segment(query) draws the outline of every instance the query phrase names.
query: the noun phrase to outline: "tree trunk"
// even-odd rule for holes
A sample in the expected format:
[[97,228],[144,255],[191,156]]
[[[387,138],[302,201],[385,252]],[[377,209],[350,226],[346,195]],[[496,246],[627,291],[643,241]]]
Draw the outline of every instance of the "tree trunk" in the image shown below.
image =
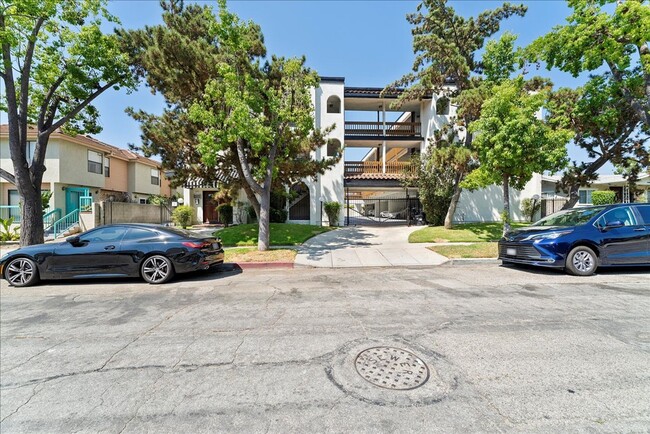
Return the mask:
[[259,218],[258,239],[258,251],[264,251],[269,250],[270,244],[270,188],[260,196],[259,201],[260,202],[258,220]]
[[456,209],[458,203],[463,189],[459,186],[462,180],[462,175],[458,174],[455,179],[453,189],[454,190],[449,207],[447,213],[445,217],[444,225],[445,229],[452,229],[453,225],[453,219]]
[[509,175],[503,175],[503,205],[504,203],[503,220],[504,225],[503,228],[503,235],[510,231],[510,209],[509,186]]
[[44,242],[44,232],[42,202],[40,195],[40,188],[36,189],[30,184],[27,189],[23,188],[22,195],[23,202],[21,212],[21,231],[20,246],[26,246],[36,244],[40,244]]

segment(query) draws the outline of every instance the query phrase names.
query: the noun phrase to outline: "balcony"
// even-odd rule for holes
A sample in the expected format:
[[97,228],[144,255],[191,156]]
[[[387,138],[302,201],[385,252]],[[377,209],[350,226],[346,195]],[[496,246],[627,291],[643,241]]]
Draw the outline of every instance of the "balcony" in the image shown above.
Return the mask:
[[385,164],[385,170],[382,161],[352,161],[344,163],[344,177],[351,179],[399,179],[408,175],[414,175],[418,172],[416,165],[410,162],[398,161],[390,161]]
[[345,121],[345,133],[346,137],[380,137],[421,138],[421,124],[418,122],[385,122],[385,134],[384,131],[384,122]]

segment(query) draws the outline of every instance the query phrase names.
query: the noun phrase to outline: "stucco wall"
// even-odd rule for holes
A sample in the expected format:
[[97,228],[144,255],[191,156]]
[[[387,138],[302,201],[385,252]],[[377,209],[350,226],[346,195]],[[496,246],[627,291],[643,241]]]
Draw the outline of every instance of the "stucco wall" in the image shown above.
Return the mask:
[[[99,221],[101,224],[122,223],[143,223],[158,224],[165,223],[161,221],[161,206],[122,202],[101,202],[99,208]],[[165,216],[164,211],[162,215]]]
[[[47,183],[57,181],[60,173],[58,160],[59,158],[59,140],[55,139],[51,139],[48,144],[46,151],[45,159],[44,163],[46,168],[43,178],[43,182]],[[0,140],[0,167],[1,167],[11,173],[14,173],[13,165],[10,154],[8,139],[4,138]]]
[[60,172],[57,179],[47,178],[50,180],[65,184],[76,185],[84,187],[95,187],[100,188],[104,186],[105,177],[103,173],[103,167],[101,174],[93,173],[88,171],[88,152],[89,148],[69,142],[62,141],[58,141],[59,155],[62,156],[58,159]]
[[[147,195],[160,194],[160,185],[155,185],[151,183],[151,170],[154,167],[135,162],[129,162],[128,175],[129,173],[129,191],[133,194],[142,194]],[[163,176],[160,172],[159,177]]]
[[128,165],[127,161],[122,160],[115,158],[110,158],[110,176],[105,178],[105,184],[104,189],[113,191],[126,192],[128,191]]

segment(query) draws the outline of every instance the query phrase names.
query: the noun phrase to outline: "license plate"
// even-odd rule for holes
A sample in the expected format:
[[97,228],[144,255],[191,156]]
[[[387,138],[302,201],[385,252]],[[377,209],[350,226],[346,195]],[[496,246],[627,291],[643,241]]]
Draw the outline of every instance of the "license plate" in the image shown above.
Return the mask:
[[514,248],[507,248],[506,253],[507,255],[512,256],[516,256],[516,249]]

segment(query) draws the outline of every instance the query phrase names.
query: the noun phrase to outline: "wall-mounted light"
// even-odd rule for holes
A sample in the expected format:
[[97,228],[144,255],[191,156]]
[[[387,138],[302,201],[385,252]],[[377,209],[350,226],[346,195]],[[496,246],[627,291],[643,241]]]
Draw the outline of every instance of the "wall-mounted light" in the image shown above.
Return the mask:
[[65,191],[67,189],[65,188],[67,187],[63,186],[61,187],[62,191]]

